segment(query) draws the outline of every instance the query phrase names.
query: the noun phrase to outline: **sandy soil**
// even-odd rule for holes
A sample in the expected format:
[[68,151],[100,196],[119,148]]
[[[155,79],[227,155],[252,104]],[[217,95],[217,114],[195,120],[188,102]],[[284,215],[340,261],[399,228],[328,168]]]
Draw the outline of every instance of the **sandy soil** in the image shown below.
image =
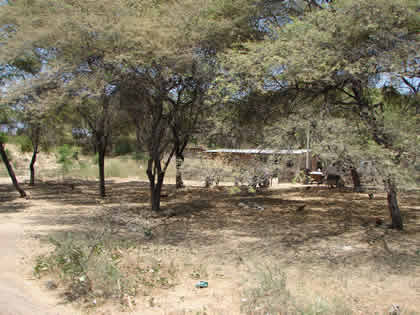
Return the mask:
[[[113,221],[116,239],[136,244],[135,249],[124,251],[128,266],[146,264],[149,259],[175,264],[177,271],[176,281],[171,287],[140,288],[129,309],[122,309],[118,301],[111,301],[99,307],[82,311],[91,314],[119,314],[124,310],[136,314],[239,314],[241,307],[250,298],[244,293],[246,289],[258,285],[258,271],[277,267],[287,275],[287,286],[297,300],[308,302],[315,301],[321,296],[333,300],[338,298],[346,302],[356,314],[384,314],[393,303],[413,312],[420,310],[420,194],[400,195],[400,202],[406,224],[404,233],[384,228],[389,221],[385,195],[378,193],[372,201],[365,195],[313,186],[279,185],[258,195],[234,194],[229,186],[207,189],[192,186],[177,192],[168,184],[165,189],[167,196],[162,202],[165,215],[156,215],[148,210],[147,183],[131,180],[108,180],[108,197],[101,202],[96,195],[97,183],[88,181],[74,181],[74,186],[54,181],[44,182],[33,188],[25,186],[31,196],[29,200],[18,199],[6,179],[0,181],[0,247],[6,258],[0,261],[0,314],[76,314],[81,311],[76,303],[67,303],[63,295],[65,286],[53,291],[44,288],[49,276],[35,281],[31,273],[36,255],[48,252],[50,248],[44,240],[47,235],[62,235],[65,231],[79,235],[92,233],[101,227],[101,218],[107,213]],[[197,274],[209,282],[209,289],[196,289]],[[153,239],[146,239],[142,229],[137,228],[145,225],[153,231]],[[384,220],[384,224],[376,226],[376,219]]]
[[25,229],[29,223],[25,219],[25,213],[16,213],[15,210],[20,203],[10,204],[6,206],[2,202],[0,213],[0,247],[2,256],[0,262],[0,315],[23,315],[32,314],[37,315],[76,314],[80,313],[69,306],[64,306],[61,299],[42,289],[32,276],[28,271],[28,265],[24,262],[32,257],[33,249],[33,242],[25,240]]

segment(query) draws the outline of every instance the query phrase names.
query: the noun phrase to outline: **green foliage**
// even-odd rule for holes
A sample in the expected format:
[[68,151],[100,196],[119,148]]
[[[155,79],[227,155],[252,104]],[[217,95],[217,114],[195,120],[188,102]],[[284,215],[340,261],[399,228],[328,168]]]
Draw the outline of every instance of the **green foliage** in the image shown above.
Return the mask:
[[240,193],[241,191],[240,187],[236,186],[232,186],[231,188],[230,186],[228,190],[229,194],[234,195]]
[[29,137],[25,135],[19,135],[21,136],[17,136],[14,138],[14,142],[18,144],[20,147],[21,152],[32,152],[33,150],[33,146],[31,141]]
[[127,137],[125,137],[117,140],[116,144],[115,142],[114,153],[117,155],[123,155],[131,153],[133,153],[133,152],[135,145],[134,141]]
[[125,278],[120,270],[119,265],[121,257],[112,247],[107,247],[105,240],[102,234],[98,239],[94,239],[90,241],[77,241],[74,234],[69,233],[61,240],[49,238],[50,243],[54,246],[54,250],[47,255],[39,256],[34,267],[34,275],[41,278],[44,274],[54,274],[59,276],[62,282],[70,288],[71,292],[70,299],[74,300],[87,295],[91,296],[106,297],[122,297],[128,288],[128,279]]
[[75,149],[69,145],[65,144],[57,148],[57,163],[61,164],[61,167],[63,174],[67,174],[71,169],[74,165]]
[[0,143],[4,143],[3,144],[8,142],[8,137],[5,133],[1,132],[0,133]]
[[140,161],[147,161],[149,159],[149,155],[145,152],[140,152],[137,151],[133,152],[131,156],[132,156],[132,159],[139,162]]
[[292,180],[292,183],[299,183],[304,184],[308,182],[309,178],[305,173],[304,171],[301,171],[297,173]]
[[38,58],[33,54],[25,54],[25,55],[17,57],[16,59],[11,62],[11,65],[22,71],[29,73],[34,75],[38,73],[41,69],[42,64],[40,59]]

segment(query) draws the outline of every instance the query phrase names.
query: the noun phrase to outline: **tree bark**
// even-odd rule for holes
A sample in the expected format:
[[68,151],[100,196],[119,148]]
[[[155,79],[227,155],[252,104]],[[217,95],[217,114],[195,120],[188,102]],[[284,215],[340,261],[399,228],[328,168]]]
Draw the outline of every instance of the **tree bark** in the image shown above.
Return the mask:
[[37,147],[34,147],[33,153],[29,168],[30,170],[30,181],[29,185],[32,186],[36,185],[35,184],[35,171],[34,164],[35,166],[38,150],[37,152]]
[[19,193],[22,198],[26,197],[27,195],[25,191],[21,188],[17,180],[11,164],[8,158],[4,148],[4,145],[1,141],[0,143],[0,154],[7,169],[9,175],[12,181],[14,186]]
[[151,197],[151,206],[153,211],[160,211],[160,206],[161,192],[163,185],[164,177],[165,173],[161,169],[160,165],[160,161],[155,161],[149,158],[147,173],[150,185]]
[[34,167],[36,162],[38,151],[40,136],[40,127],[36,125],[32,139],[33,149],[33,153],[31,161],[29,166],[30,172],[30,181],[29,185],[32,186],[36,185],[35,184],[35,167]]
[[106,196],[105,181],[105,152],[104,148],[100,147],[98,149],[98,157],[99,177],[99,187],[100,195],[102,198]]
[[403,223],[402,218],[399,207],[397,197],[397,193],[395,184],[392,179],[388,178],[385,182],[385,186],[387,191],[387,197],[388,205],[392,222],[392,228],[398,229],[399,230],[403,230]]
[[355,193],[356,192],[360,192],[361,190],[361,186],[360,177],[357,171],[353,166],[350,171],[353,183]]
[[184,160],[184,157],[181,155],[177,155],[176,158],[176,187],[177,189],[185,187],[184,186],[184,185],[182,177],[182,168]]
[[157,181],[155,185],[154,184],[154,189],[152,190],[151,199],[152,197],[151,203],[153,212],[154,211],[160,211],[160,206],[161,192],[163,185],[164,173],[162,173],[158,176],[157,177]]

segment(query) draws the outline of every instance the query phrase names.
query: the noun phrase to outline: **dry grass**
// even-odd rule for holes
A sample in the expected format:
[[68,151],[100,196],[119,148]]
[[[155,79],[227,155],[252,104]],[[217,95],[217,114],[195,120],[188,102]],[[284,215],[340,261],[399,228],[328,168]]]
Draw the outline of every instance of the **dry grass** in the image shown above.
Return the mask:
[[[56,156],[53,154],[46,154],[41,152],[38,156],[35,167],[36,173],[36,178],[42,181],[49,180],[71,181],[72,180],[94,180],[98,179],[98,168],[94,156],[79,156],[79,160],[74,160],[69,171],[64,174],[60,167],[56,162]],[[132,154],[127,156],[111,157],[107,157],[105,161],[105,176],[108,178],[131,178],[141,180],[147,180],[146,170],[147,166],[146,162],[142,160],[134,160]],[[184,180],[191,180],[203,182],[207,174],[217,170],[223,178],[223,182],[233,182],[233,178],[234,170],[230,167],[226,167],[219,161],[205,159],[189,158],[185,158],[184,169]],[[12,156],[12,162],[15,172],[21,180],[29,178],[29,165],[31,157],[31,153],[24,153],[20,152],[17,146],[9,143],[7,147]],[[174,181],[175,175],[175,160],[173,159],[169,166],[166,174],[167,182]],[[7,177],[8,175],[4,165],[0,162],[0,177]]]
[[[41,238],[41,252],[45,254],[48,247],[47,236],[58,238],[69,232],[84,242],[107,226],[113,227],[108,239],[109,253],[118,252],[118,267],[122,275],[131,279],[131,292],[119,295],[117,305],[104,299],[93,306],[91,298],[83,302],[89,314],[116,314],[123,309],[145,314],[287,314],[316,314],[386,314],[391,304],[399,304],[404,314],[413,314],[420,309],[420,195],[416,192],[398,195],[406,229],[402,232],[386,229],[389,218],[385,194],[378,193],[372,201],[367,195],[313,186],[309,188],[297,185],[278,185],[259,194],[253,194],[223,186],[210,189],[192,186],[176,191],[173,186],[174,165],[170,167],[164,190],[168,196],[162,200],[162,214],[149,211],[148,185],[138,163],[130,159],[109,159],[107,163],[108,174],[114,177],[107,181],[108,196],[103,200],[98,199],[96,176],[85,170],[71,174],[71,186],[59,176],[44,180],[34,187],[25,186],[32,198],[26,202],[16,197],[9,185],[0,185],[0,212],[14,213],[22,211],[28,223],[27,230],[34,240],[35,246]],[[210,168],[221,168],[220,162],[187,161],[185,168],[186,177],[201,185],[203,175]],[[209,289],[198,289],[194,286],[198,280],[209,280]],[[384,225],[375,226],[376,218],[384,220]],[[98,277],[96,282],[100,284],[105,278]],[[131,180],[117,179],[130,175]]]
[[[316,187],[308,189],[297,186],[287,189],[273,189],[253,196],[245,193],[232,194],[227,186],[208,190],[197,187],[189,187],[174,193],[173,185],[166,185],[165,189],[170,195],[162,201],[163,212],[159,215],[150,211],[148,205],[148,184],[140,181],[108,181],[109,195],[104,201],[97,201],[97,182],[78,180],[73,190],[61,182],[49,181],[28,189],[32,199],[21,205],[19,199],[6,199],[1,208],[24,207],[29,222],[28,229],[34,237],[59,236],[69,231],[77,235],[93,235],[103,228],[103,217],[107,217],[114,230],[111,239],[121,256],[118,266],[124,275],[134,279],[135,295],[130,296],[130,302],[119,297],[119,308],[103,301],[104,305],[90,310],[93,315],[109,309],[114,314],[121,309],[132,308],[143,314],[267,314],[284,313],[288,307],[291,314],[384,314],[393,303],[398,304],[406,314],[420,309],[420,243],[419,194],[400,195],[401,208],[405,217],[405,232],[398,232],[374,225],[377,217],[389,222],[385,195],[378,194],[370,201],[367,195]],[[209,280],[209,288],[197,290],[194,286],[198,280]],[[0,193],[2,198],[11,193],[8,187],[2,185]],[[304,204],[304,211],[295,211]],[[255,204],[265,209],[256,209]],[[243,207],[239,203],[252,206]]]

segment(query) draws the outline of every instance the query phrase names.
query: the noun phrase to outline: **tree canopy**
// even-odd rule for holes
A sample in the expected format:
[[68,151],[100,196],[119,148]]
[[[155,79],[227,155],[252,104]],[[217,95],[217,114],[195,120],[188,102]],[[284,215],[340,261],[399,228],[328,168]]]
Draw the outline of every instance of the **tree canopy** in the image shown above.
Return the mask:
[[[28,74],[27,79],[40,78],[37,72],[57,71],[56,81],[62,94],[49,97],[56,103],[73,103],[94,134],[101,134],[97,142],[105,153],[107,140],[112,128],[96,128],[100,125],[112,126],[104,112],[109,99],[119,99],[114,110],[122,111],[133,122],[129,127],[136,131],[138,146],[149,153],[149,167],[147,171],[151,185],[152,198],[159,196],[166,168],[173,155],[182,158],[182,151],[195,133],[212,144],[223,143],[239,146],[243,143],[264,146],[268,143],[280,146],[301,146],[307,125],[313,127],[314,147],[331,157],[348,159],[354,164],[363,158],[375,159],[386,170],[388,179],[395,173],[401,174],[417,163],[419,137],[420,21],[418,1],[412,0],[354,0],[332,1],[297,0],[283,1],[213,0],[162,1],[156,0],[79,1],[15,0],[3,5],[0,12],[1,28],[0,63],[4,68],[17,69]],[[152,201],[153,209],[159,210],[159,199]],[[410,167],[404,167],[404,161],[409,161]]]

